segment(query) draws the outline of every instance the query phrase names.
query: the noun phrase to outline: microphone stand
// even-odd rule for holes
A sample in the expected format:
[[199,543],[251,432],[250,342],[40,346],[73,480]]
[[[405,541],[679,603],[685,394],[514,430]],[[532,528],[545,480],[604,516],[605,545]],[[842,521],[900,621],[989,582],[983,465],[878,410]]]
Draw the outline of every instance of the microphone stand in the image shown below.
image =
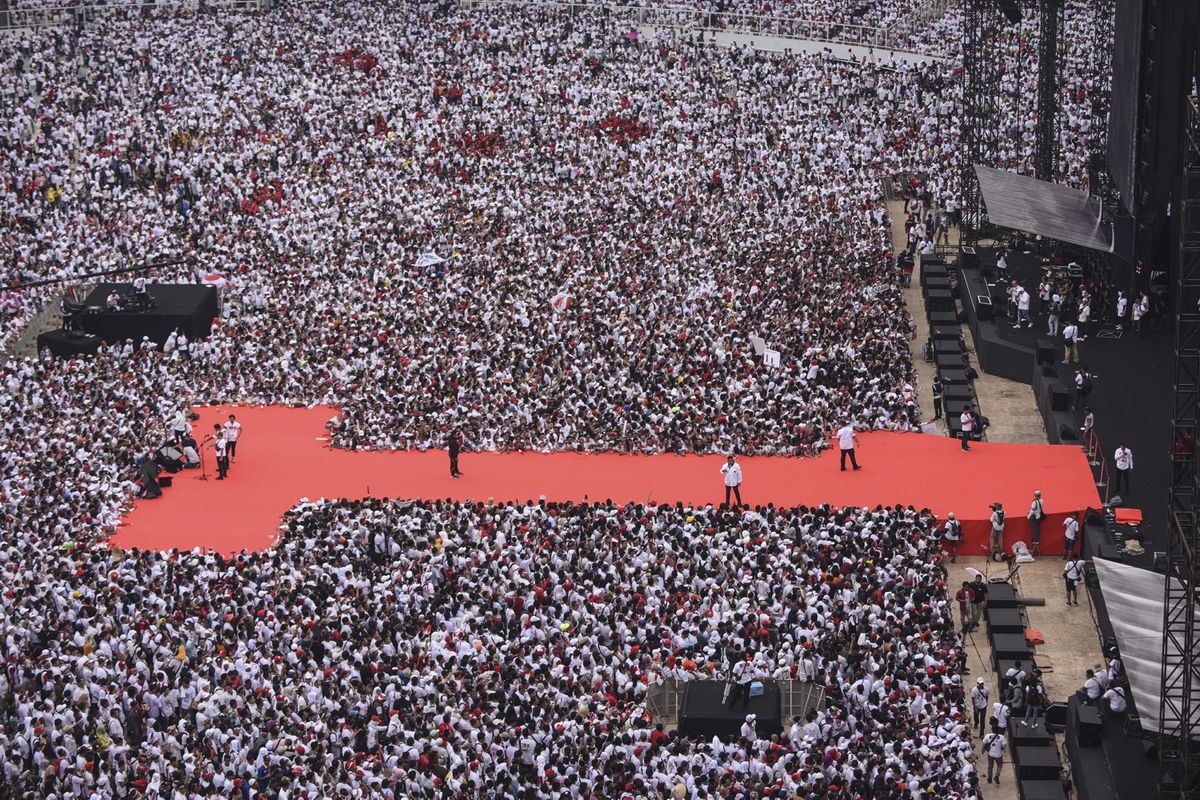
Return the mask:
[[212,435],[208,435],[203,439],[198,448],[201,462],[202,474],[196,478],[203,481],[209,480],[206,470],[206,464],[204,456],[204,445],[212,439]]

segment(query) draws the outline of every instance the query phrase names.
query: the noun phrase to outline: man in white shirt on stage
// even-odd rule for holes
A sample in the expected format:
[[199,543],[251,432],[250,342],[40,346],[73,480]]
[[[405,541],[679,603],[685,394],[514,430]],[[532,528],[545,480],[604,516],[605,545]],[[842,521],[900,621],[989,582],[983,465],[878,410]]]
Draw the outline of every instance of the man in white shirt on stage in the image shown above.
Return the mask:
[[227,421],[222,427],[226,442],[228,455],[231,463],[236,463],[236,455],[237,445],[242,432],[242,425],[236,419],[235,415],[230,414]]
[[725,496],[725,505],[729,506],[731,491],[735,498],[739,507],[742,505],[742,499],[740,495],[740,485],[743,480],[743,475],[741,467],[735,460],[733,455],[727,456],[727,463],[721,467],[721,472],[724,476]]
[[846,458],[848,457],[855,471],[861,468],[856,459],[855,448],[857,444],[857,436],[852,423],[848,423],[837,431],[836,435],[838,440],[840,452],[840,471],[846,471]]

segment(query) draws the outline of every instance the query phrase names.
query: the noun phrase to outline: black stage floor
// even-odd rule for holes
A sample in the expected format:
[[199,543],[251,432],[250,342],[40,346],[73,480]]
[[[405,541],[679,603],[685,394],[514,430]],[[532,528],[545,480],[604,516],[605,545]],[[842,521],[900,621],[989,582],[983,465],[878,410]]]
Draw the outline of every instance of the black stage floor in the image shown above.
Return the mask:
[[[188,284],[149,284],[147,288],[155,301],[155,307],[147,311],[103,311],[85,314],[80,317],[80,322],[85,331],[111,343],[132,339],[140,340],[144,335],[161,345],[174,330],[181,330],[191,339],[202,339],[210,334],[213,320],[219,312],[217,290],[213,287]],[[133,293],[131,284],[105,284],[98,285],[85,300],[87,306],[104,308],[109,294],[115,290],[123,294]]]
[[[1082,366],[1091,371],[1094,387],[1087,401],[1095,415],[1095,429],[1111,471],[1113,451],[1123,442],[1134,454],[1134,470],[1125,505],[1142,509],[1146,536],[1161,543],[1166,526],[1168,489],[1170,477],[1169,447],[1173,383],[1173,329],[1168,326],[1154,328],[1145,326],[1140,337],[1134,337],[1128,327],[1119,331],[1114,325],[1095,321],[1078,348]],[[1047,315],[1041,312],[1035,293],[1044,273],[1040,261],[1027,252],[1011,253],[1007,259],[1009,277],[1018,279],[1035,298],[1031,306],[1032,327],[1013,328],[1003,301],[994,305],[996,320],[980,319],[978,304],[967,297],[968,290],[984,291],[984,277],[994,275],[995,253],[990,248],[980,248],[980,267],[961,271],[961,294],[976,342],[976,357],[984,372],[1032,384],[1037,370],[1035,353],[1039,341],[1048,342]],[[1064,351],[1061,334],[1054,339],[1054,363],[1060,382],[1073,394],[1075,367],[1061,365]],[[1076,431],[1082,425],[1083,413],[1074,413],[1072,425]]]

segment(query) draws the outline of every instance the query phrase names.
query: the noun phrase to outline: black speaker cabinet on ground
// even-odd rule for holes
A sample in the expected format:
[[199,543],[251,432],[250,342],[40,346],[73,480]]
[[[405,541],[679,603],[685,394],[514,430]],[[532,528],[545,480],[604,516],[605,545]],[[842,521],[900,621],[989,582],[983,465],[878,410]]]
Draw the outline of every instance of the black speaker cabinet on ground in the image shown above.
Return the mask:
[[1046,389],[1049,393],[1050,407],[1052,411],[1069,411],[1071,403],[1069,393],[1063,388],[1055,386],[1051,386]]
[[1079,744],[1083,746],[1100,746],[1102,737],[1102,724],[1098,708],[1093,705],[1084,704],[1076,702],[1076,731]]
[[1020,780],[1020,793],[1021,800],[1065,800],[1066,796],[1061,780]]
[[1015,590],[1012,585],[1006,582],[989,582],[987,596],[987,608],[1017,608],[1018,604]]
[[1053,365],[1056,359],[1056,352],[1054,340],[1044,339],[1038,339],[1036,343],[1036,363],[1039,365]]
[[1045,780],[1052,781],[1060,779],[1062,767],[1057,748],[1044,746],[1035,746],[1027,747],[1017,746],[1013,748],[1016,770],[1021,780]]

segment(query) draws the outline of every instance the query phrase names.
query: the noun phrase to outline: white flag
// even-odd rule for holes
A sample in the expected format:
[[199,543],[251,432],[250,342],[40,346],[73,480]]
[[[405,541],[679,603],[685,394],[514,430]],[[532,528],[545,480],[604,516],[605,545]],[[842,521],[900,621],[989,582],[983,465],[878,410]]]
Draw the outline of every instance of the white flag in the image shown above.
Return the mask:
[[416,267],[420,268],[437,265],[443,263],[445,260],[431,251],[427,251],[418,258],[415,264]]
[[571,300],[570,296],[563,292],[559,292],[551,298],[550,302],[552,309],[556,312],[560,312],[564,311],[569,307]]
[[781,355],[780,351],[769,348],[765,348],[763,352],[763,360],[765,365],[771,367],[779,367],[781,364]]

